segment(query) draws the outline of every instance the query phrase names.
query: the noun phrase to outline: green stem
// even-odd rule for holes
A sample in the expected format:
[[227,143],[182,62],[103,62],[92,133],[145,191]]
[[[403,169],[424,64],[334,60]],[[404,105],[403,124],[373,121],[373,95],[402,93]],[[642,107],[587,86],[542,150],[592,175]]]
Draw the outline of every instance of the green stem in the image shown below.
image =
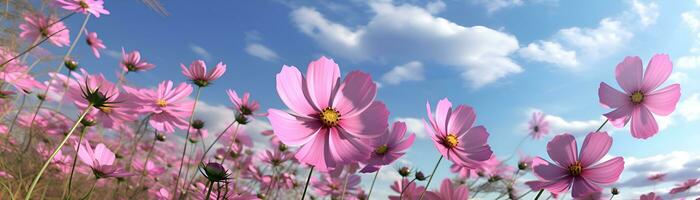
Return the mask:
[[208,189],[205,200],[209,200],[210,198],[211,190],[212,192],[213,184],[215,182],[210,181],[209,180]]
[[[417,179],[415,178],[413,179],[406,184],[406,186],[403,186],[401,190],[401,192],[399,198],[401,200],[402,198],[402,196],[404,192],[406,189],[407,188]],[[402,179],[401,181],[403,181]]]
[[80,199],[80,200],[84,200],[90,198],[95,188],[96,184],[98,180],[99,179],[95,179],[91,188],[87,194],[81,198]]
[[48,166],[67,141],[73,133],[79,124],[92,108],[92,103],[89,103],[87,107],[76,121],[68,133],[58,146],[56,148],[51,155],[44,164],[39,172],[34,179],[26,195],[25,196],[25,200],[27,200],[31,199],[32,193],[43,174]]
[[421,194],[419,200],[422,200],[425,194],[425,193],[429,188],[429,186],[432,180],[435,175],[435,173],[440,163],[443,158],[443,156],[441,155],[434,168],[432,172],[426,185],[425,189]]
[[306,183],[302,194],[301,200],[304,200],[308,187],[310,180],[311,177],[313,172],[314,167],[313,165],[310,169],[309,173],[307,177]]
[[[184,161],[184,157],[186,152],[188,140],[190,136],[191,125],[193,121],[194,116],[197,103],[199,99],[201,91],[201,87],[198,87],[197,90],[195,98],[190,116],[187,130],[186,134],[185,141],[181,157],[180,164],[178,172],[178,175],[176,179],[176,184],[174,184],[174,193],[173,197],[176,197],[178,193],[179,189],[179,183],[182,171],[182,169]],[[187,190],[184,191],[187,192]]]
[[20,106],[17,111],[16,115],[15,115],[11,124],[8,130],[8,137],[10,133],[12,133],[14,127],[18,118],[18,117],[21,113],[21,112],[25,105],[26,99],[26,95],[22,95],[22,99],[20,105]]
[[154,136],[153,141],[151,147],[152,148],[148,151],[147,156],[144,162],[142,169],[143,170],[142,175],[139,179],[137,186],[140,186],[142,182],[144,177],[147,176],[147,164],[150,159],[152,156],[153,151],[154,151],[157,139],[157,132],[158,131],[154,130]]
[[78,153],[82,145],[81,146],[82,142],[84,135],[87,129],[87,127],[83,126],[81,128],[81,132],[79,138],[78,145],[77,143],[76,151],[74,156],[69,178],[67,181],[67,189],[65,190],[64,191],[61,199],[63,199],[67,196],[70,197],[70,193],[72,188],[72,179],[74,175],[74,172],[78,157]]
[[367,194],[367,199],[370,199],[370,197],[372,193],[374,185],[378,176],[379,172],[381,169],[380,167],[375,173],[375,175],[371,184],[368,195]]
[[538,200],[542,193],[543,193],[544,189],[541,189],[536,196],[534,200]]
[[609,120],[610,119],[606,119],[601,125],[595,132],[599,132]]

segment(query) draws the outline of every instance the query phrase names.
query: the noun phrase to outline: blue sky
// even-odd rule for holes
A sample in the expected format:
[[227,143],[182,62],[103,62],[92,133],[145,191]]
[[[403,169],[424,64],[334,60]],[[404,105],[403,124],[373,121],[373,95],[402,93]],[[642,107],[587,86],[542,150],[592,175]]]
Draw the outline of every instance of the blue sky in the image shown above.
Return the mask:
[[[274,78],[284,64],[298,66],[304,71],[308,63],[323,55],[333,58],[341,67],[342,74],[358,69],[370,73],[380,86],[377,99],[386,102],[391,112],[391,119],[406,119],[412,132],[425,135],[421,121],[425,116],[425,102],[435,103],[446,96],[455,104],[466,104],[476,108],[477,124],[486,126],[491,135],[489,142],[497,155],[504,158],[514,152],[516,144],[526,135],[524,125],[532,111],[539,110],[547,114],[556,134],[566,131],[581,135],[598,127],[602,123],[601,114],[608,112],[598,104],[597,89],[600,81],[616,85],[613,72],[615,65],[628,55],[638,55],[646,62],[655,53],[668,53],[674,61],[674,74],[669,82],[679,82],[682,86],[681,102],[673,115],[662,119],[662,132],[648,140],[633,139],[627,129],[606,129],[612,131],[614,143],[609,155],[624,156],[628,166],[619,183],[628,198],[650,191],[652,187],[636,187],[629,179],[652,172],[671,172],[669,182],[656,188],[665,190],[673,184],[690,176],[698,177],[699,150],[700,88],[696,78],[700,70],[700,2],[688,1],[590,1],[522,0],[366,1],[355,0],[344,2],[320,0],[296,1],[199,1],[195,3],[163,2],[170,15],[163,16],[134,1],[109,1],[104,5],[113,14],[91,19],[87,29],[97,32],[108,48],[102,59],[95,59],[84,44],[78,46],[74,54],[89,71],[115,76],[120,49],[141,51],[143,58],[157,66],[152,72],[128,75],[130,84],[149,87],[165,79],[186,81],[180,73],[179,63],[188,64],[196,59],[205,59],[210,66],[221,60],[228,65],[228,70],[222,79],[203,91],[204,104],[199,110],[203,118],[214,120],[233,115],[218,108],[229,105],[225,90],[249,91],[265,108],[285,108],[276,93]],[[421,170],[429,171],[439,156],[428,137],[420,136],[404,160]],[[547,158],[544,147],[551,136],[539,141],[528,140],[520,151]],[[251,135],[270,126],[262,119],[251,125]],[[67,21],[70,28],[77,29],[81,20],[78,14]],[[437,176],[441,178],[448,175],[449,162],[443,162]],[[383,184],[379,194],[387,195],[389,178],[381,179]],[[212,122],[214,129],[223,127],[227,122]]]

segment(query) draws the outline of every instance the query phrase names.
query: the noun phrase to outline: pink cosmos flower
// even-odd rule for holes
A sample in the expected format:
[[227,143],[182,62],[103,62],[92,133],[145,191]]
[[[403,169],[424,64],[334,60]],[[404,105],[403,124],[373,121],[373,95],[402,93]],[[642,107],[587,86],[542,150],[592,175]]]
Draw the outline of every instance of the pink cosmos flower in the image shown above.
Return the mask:
[[454,173],[458,174],[458,176],[462,178],[466,178],[479,177],[477,170],[468,168],[458,164],[453,163],[450,168],[450,171]]
[[132,164],[132,166],[135,171],[140,172],[145,175],[152,176],[154,177],[162,174],[165,172],[165,168],[160,166],[157,166],[154,162],[150,160],[146,163],[145,168],[144,167],[144,163],[141,159],[136,159]]
[[131,95],[122,94],[116,86],[105,78],[103,74],[93,75],[86,74],[85,76],[75,76],[77,84],[70,84],[69,95],[77,107],[82,110],[86,109],[91,102],[93,107],[97,109],[91,109],[88,115],[108,128],[116,128],[126,121],[131,121],[136,119],[134,112],[134,105],[131,100]]
[[100,58],[100,54],[99,49],[105,49],[106,47],[101,39],[99,39],[96,32],[89,32],[86,30],[85,29],[86,37],[86,43],[90,46],[92,50],[94,55],[98,58]]
[[155,65],[153,64],[148,63],[145,61],[141,59],[141,56],[139,51],[134,51],[127,53],[125,51],[123,47],[122,49],[122,57],[120,63],[119,63],[123,70],[127,72],[139,72],[149,70],[155,67]]
[[624,127],[631,119],[631,133],[634,138],[646,139],[654,135],[658,132],[658,126],[653,114],[664,116],[671,114],[675,109],[681,94],[680,84],[673,84],[661,89],[656,90],[662,83],[668,79],[672,71],[672,63],[668,55],[664,54],[657,54],[650,60],[645,72],[642,74],[642,60],[638,57],[626,57],[622,62],[617,65],[615,72],[615,76],[618,83],[625,92],[621,92],[602,82],[601,83],[598,91],[600,102],[604,107],[616,109],[604,115],[617,127]]
[[439,191],[433,192],[428,192],[426,198],[432,200],[465,200],[469,198],[469,191],[467,185],[454,185],[450,179],[444,179],[441,184]]
[[666,175],[665,173],[656,173],[658,174],[653,174],[647,177],[648,180],[654,182],[659,182],[663,181]]
[[489,159],[493,154],[487,142],[489,134],[483,126],[472,127],[476,117],[475,113],[471,107],[464,105],[459,105],[456,109],[452,110],[452,104],[446,97],[438,102],[435,115],[432,114],[430,103],[426,103],[427,112],[429,120],[429,124],[425,121],[425,126],[439,152],[449,160],[457,164],[473,169],[478,168],[481,162]]
[[700,184],[700,179],[689,179],[684,182],[680,184],[677,184],[675,188],[674,188],[668,193],[671,194],[675,194],[679,193],[684,192],[699,184]]
[[35,88],[43,89],[44,85],[34,79],[34,78],[29,72],[29,67],[22,65],[6,65],[0,69],[0,80],[12,86],[16,89],[24,94],[28,94]]
[[268,150],[264,150],[266,151],[260,155],[259,158],[261,162],[267,163],[273,166],[279,166],[285,162],[291,159],[292,157],[289,153],[281,152],[277,150],[273,151]]
[[[322,174],[321,179],[313,177],[311,181],[312,186],[315,190],[319,196],[323,197],[327,196],[334,197],[340,197],[343,191],[343,187],[345,187],[346,195],[351,193],[355,191],[360,182],[360,176],[352,174],[346,174],[343,176],[336,177],[332,177],[326,174]],[[347,183],[345,181],[347,177]]]
[[226,65],[221,62],[218,63],[212,71],[207,72],[206,63],[202,60],[197,60],[190,63],[189,69],[183,64],[181,64],[182,74],[189,78],[194,84],[200,87],[205,87],[209,85],[213,81],[219,78],[223,75],[226,70]]
[[76,12],[80,12],[84,14],[89,13],[99,18],[101,13],[107,15],[111,13],[103,7],[104,1],[102,0],[56,0],[57,5],[66,10]]
[[392,129],[387,131],[387,132],[379,137],[371,139],[367,141],[374,150],[370,154],[370,158],[367,160],[362,162],[366,166],[359,172],[366,173],[376,172],[381,166],[390,164],[405,154],[408,149],[413,143],[415,138],[415,134],[410,134],[405,140],[404,137],[406,130],[406,126],[404,122],[395,122]]
[[529,122],[529,131],[530,136],[534,139],[539,139],[543,136],[549,133],[549,126],[548,121],[545,120],[545,115],[541,112],[534,112],[532,116],[532,118]]
[[157,190],[150,190],[152,191],[151,193],[155,198],[157,200],[169,200],[173,199],[171,196],[171,192],[170,192],[165,188],[164,187]]
[[612,138],[605,132],[592,132],[587,135],[578,156],[577,144],[574,136],[567,133],[556,136],[547,144],[547,151],[551,159],[555,161],[554,164],[538,157],[533,161],[533,172],[541,180],[525,182],[532,190],[546,189],[553,193],[562,194],[572,187],[572,196],[575,198],[583,197],[590,193],[602,191],[600,185],[608,185],[617,181],[624,168],[624,161],[622,157],[617,157],[601,163],[597,163],[608,153],[608,151],[612,145]]
[[234,105],[234,109],[235,109],[242,115],[247,116],[254,115],[256,111],[260,108],[260,106],[258,102],[254,100],[250,100],[250,93],[246,92],[244,93],[242,98],[239,97],[235,90],[228,89],[227,92],[229,99]]
[[206,138],[208,135],[208,131],[206,128],[202,128],[198,129],[194,128],[195,129],[191,131],[192,135],[191,133],[189,140],[194,143],[201,140],[202,138]]
[[149,124],[155,129],[160,132],[170,133],[174,132],[174,128],[187,129],[188,123],[185,118],[190,116],[193,106],[193,102],[187,98],[192,91],[192,87],[188,84],[182,83],[175,88],[172,81],[163,81],[158,86],[156,91],[145,89],[136,89],[125,86],[124,88],[126,92],[133,95],[136,99],[134,103],[140,107],[136,108],[138,112],[143,113],[150,114]]
[[660,196],[658,196],[653,192],[651,192],[640,196],[640,199],[638,200],[662,200]]
[[94,149],[92,148],[87,140],[85,140],[78,152],[78,155],[83,163],[87,164],[92,170],[97,179],[103,178],[114,177],[123,177],[132,176],[133,174],[125,171],[118,166],[114,162],[116,158],[114,153],[107,148],[103,143],[98,144]]
[[[29,41],[35,41],[43,38],[48,37],[53,34],[55,34],[47,40],[58,47],[62,47],[70,44],[69,31],[63,22],[55,22],[59,20],[54,17],[47,17],[39,13],[24,13],[24,19],[27,23],[20,24],[19,28],[22,30],[20,37]],[[50,24],[55,23],[52,25]]]
[[73,123],[73,121],[62,114],[52,110],[43,108],[39,110],[35,118],[33,112],[24,112],[19,116],[18,121],[18,125],[25,128],[30,128],[32,120],[34,120],[34,127],[47,135],[52,136],[62,136],[69,131],[70,128]]
[[[391,185],[391,189],[397,194],[388,196],[389,200],[415,200],[419,199],[420,195],[425,191],[425,187],[423,186],[419,186],[414,182],[410,182],[408,179],[404,178],[399,181],[396,181]],[[405,187],[405,190],[402,195],[402,191]]]
[[295,156],[300,162],[314,166],[321,171],[326,172],[340,166],[365,159],[369,155],[370,147],[361,140],[377,137],[385,133],[388,125],[388,111],[383,103],[374,100],[376,93],[376,86],[369,74],[355,71],[348,74],[341,84],[340,79],[340,71],[338,65],[332,60],[322,56],[320,59],[310,63],[307,70],[307,76],[303,77],[296,67],[289,67],[285,65],[277,76],[277,92],[284,103],[293,113],[275,109],[269,109],[268,118],[277,137],[287,145],[296,146],[302,145]]

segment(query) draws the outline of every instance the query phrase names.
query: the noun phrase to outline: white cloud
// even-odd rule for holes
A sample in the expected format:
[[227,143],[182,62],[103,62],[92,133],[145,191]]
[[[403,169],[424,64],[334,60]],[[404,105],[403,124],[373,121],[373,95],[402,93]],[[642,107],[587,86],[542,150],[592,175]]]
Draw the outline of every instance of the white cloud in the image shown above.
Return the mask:
[[247,45],[245,49],[247,53],[251,55],[267,61],[273,61],[279,59],[279,58],[278,54],[269,48],[261,44],[257,43],[251,43]]
[[565,67],[574,67],[579,65],[579,63],[576,56],[576,52],[571,50],[567,50],[562,47],[560,43],[556,42],[548,41],[539,41],[537,42],[531,43],[526,47],[521,48],[518,52],[520,56],[526,59],[534,61],[543,62],[554,64],[558,66]]
[[473,2],[477,4],[480,4],[486,7],[487,11],[490,13],[497,11],[501,9],[511,7],[520,6],[524,4],[524,0],[474,0]]
[[689,78],[689,77],[686,73],[680,72],[674,72],[669,76],[669,80],[672,82],[677,83],[682,83],[686,82]]
[[573,27],[561,30],[557,33],[557,37],[572,47],[591,57],[597,58],[603,56],[605,56],[617,51],[633,37],[633,33],[626,29],[621,21],[609,18],[605,18],[600,21],[598,28],[587,28]]
[[192,52],[193,52],[203,59],[203,60],[210,61],[211,57],[212,57],[210,53],[207,50],[200,46],[194,44],[190,44],[190,48]]
[[694,121],[700,119],[700,93],[694,93],[689,97],[679,103],[678,106],[677,110],[680,115],[684,117],[687,121]]
[[[549,135],[557,135],[563,133],[568,133],[576,135],[581,135],[589,133],[594,131],[599,128],[605,119],[603,116],[598,119],[584,120],[577,120],[567,119],[563,117],[555,115],[548,114],[538,109],[529,109],[525,112],[526,120],[521,123],[520,127],[520,131],[526,130],[528,126],[528,122],[531,118],[533,112],[543,112],[545,115],[545,119],[549,125],[550,131]],[[610,132],[615,129],[608,123],[600,130]]]
[[510,57],[519,47],[517,39],[512,35],[496,30],[481,26],[466,27],[455,23],[443,18],[434,16],[428,9],[408,4],[396,5],[389,2],[369,2],[370,6],[375,14],[367,24],[351,28],[338,23],[327,20],[322,14],[313,8],[303,7],[294,10],[291,14],[292,20],[301,31],[313,39],[324,49],[336,55],[354,60],[368,60],[372,59],[404,62],[412,60],[426,61],[430,60],[445,65],[452,66],[461,71],[462,78],[470,82],[472,87],[480,87],[523,70],[520,65],[516,64]]
[[675,66],[678,66],[679,68],[690,69],[698,68],[699,65],[700,67],[700,56],[684,56],[679,58],[678,58],[675,63]]
[[685,12],[681,14],[682,19],[685,25],[686,25],[694,32],[698,32],[696,31],[700,30],[700,21],[697,16],[694,12]]
[[396,66],[390,71],[386,73],[382,76],[382,81],[391,84],[395,85],[405,81],[417,81],[424,80],[423,69],[423,64],[417,61],[413,61],[408,63],[401,65]]
[[632,11],[639,16],[640,23],[644,26],[648,26],[656,23],[657,18],[659,17],[659,13],[658,6],[655,2],[650,2],[649,4],[645,4],[641,2],[638,0],[633,0],[631,1],[632,7]]
[[626,180],[620,182],[620,186],[625,187],[645,187],[654,185],[654,183],[648,180],[647,177],[652,174],[661,173],[667,173],[665,180],[661,183],[677,183],[693,177],[700,177],[700,156],[684,151],[673,151],[675,152],[661,154],[653,156],[640,158],[629,156],[625,158],[625,173],[633,176]]
[[407,132],[411,133],[415,133],[417,138],[425,138],[428,136],[424,125],[424,121],[421,119],[415,118],[411,118],[405,117],[407,118],[397,118],[393,121],[401,121],[405,123],[406,123],[407,128]]
[[440,0],[436,0],[438,1],[429,2],[426,6],[426,10],[431,13],[434,14],[438,13],[442,11],[446,8],[446,4],[442,1]]

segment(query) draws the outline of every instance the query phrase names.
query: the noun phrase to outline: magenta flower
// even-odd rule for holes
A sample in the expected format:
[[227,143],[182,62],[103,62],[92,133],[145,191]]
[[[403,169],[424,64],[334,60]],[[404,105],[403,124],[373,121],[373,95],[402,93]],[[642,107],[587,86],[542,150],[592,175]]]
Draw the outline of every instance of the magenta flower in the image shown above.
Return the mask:
[[144,162],[138,159],[137,159],[131,164],[134,170],[140,172],[144,175],[153,176],[153,177],[158,176],[164,173],[166,170],[164,167],[158,166],[150,160],[145,164],[145,169],[144,166]]
[[250,100],[250,93],[246,92],[243,94],[242,98],[239,97],[235,90],[228,89],[227,92],[229,99],[234,105],[234,109],[236,109],[237,110],[239,114],[246,116],[254,115],[256,112],[260,107],[259,103],[258,102],[254,100]]
[[665,173],[656,173],[658,174],[653,174],[647,177],[648,180],[654,182],[660,182],[664,180],[666,175]]
[[326,172],[340,166],[365,159],[371,150],[362,140],[377,137],[385,133],[388,125],[388,111],[383,103],[374,100],[376,93],[376,86],[369,74],[358,72],[350,72],[341,84],[340,79],[340,71],[338,65],[332,60],[322,56],[320,59],[310,63],[307,70],[307,76],[303,77],[296,67],[283,66],[281,71],[277,76],[277,91],[283,102],[294,113],[288,113],[282,110],[272,109],[268,110],[268,118],[277,137],[286,145],[301,146],[295,156],[300,162],[314,166],[321,171]]
[[489,134],[483,126],[472,127],[476,117],[475,113],[471,107],[464,105],[460,105],[454,110],[452,110],[452,104],[446,97],[438,102],[435,115],[432,114],[430,103],[426,103],[427,112],[430,125],[425,121],[425,126],[439,152],[449,160],[457,164],[470,168],[475,169],[480,166],[480,162],[488,160],[493,154],[487,142]]
[[226,65],[221,62],[218,63],[212,71],[207,72],[206,63],[202,60],[197,60],[190,63],[189,69],[183,64],[181,64],[182,74],[189,78],[194,84],[200,87],[205,87],[209,85],[213,81],[219,78],[223,75],[226,70]]
[[684,182],[680,184],[677,184],[675,188],[674,188],[668,193],[671,194],[675,194],[679,193],[684,192],[699,184],[700,184],[700,179],[696,179],[689,179]]
[[638,200],[662,200],[660,196],[658,196],[653,192],[651,192],[640,196],[640,199]]
[[114,153],[108,149],[104,144],[100,143],[93,149],[87,140],[85,140],[78,152],[78,155],[83,163],[87,164],[92,170],[97,179],[103,178],[114,177],[123,177],[132,176],[133,174],[125,171],[118,166],[114,163],[116,158]]
[[86,43],[90,46],[92,50],[94,55],[98,58],[100,58],[100,54],[99,49],[105,49],[106,47],[101,39],[98,38],[96,32],[88,32],[86,29],[85,32],[87,37],[86,39]]
[[[36,41],[36,40],[48,37],[53,34],[55,34],[48,39],[48,41],[55,45],[59,47],[70,44],[69,31],[63,22],[55,22],[59,20],[54,17],[47,17],[39,13],[24,13],[24,19],[27,23],[20,24],[19,28],[22,30],[20,37],[29,41]],[[50,24],[55,23],[52,25]]]
[[[419,186],[414,182],[410,182],[408,179],[404,178],[399,181],[396,181],[391,185],[391,189],[397,194],[388,196],[389,200],[414,200],[419,199],[420,195],[425,191],[425,187],[423,186]],[[404,190],[402,194],[402,191],[405,187],[405,192]]]
[[617,65],[615,72],[615,76],[618,83],[624,92],[619,91],[602,82],[601,83],[598,91],[600,102],[604,107],[616,109],[604,115],[617,127],[624,127],[631,119],[631,133],[634,138],[646,139],[654,135],[658,132],[658,126],[653,114],[664,116],[671,114],[675,109],[681,94],[680,84],[673,84],[661,89],[656,90],[662,83],[668,79],[672,71],[672,63],[667,54],[657,54],[650,60],[645,72],[642,74],[642,60],[638,57],[626,57],[622,62]]
[[124,49],[123,47],[122,50],[122,57],[120,63],[120,67],[127,72],[139,72],[149,70],[155,67],[155,65],[148,63],[145,61],[141,59],[141,56],[139,51],[134,51],[130,52],[127,54]]
[[578,156],[577,145],[574,136],[566,133],[556,136],[547,144],[547,151],[551,159],[555,161],[554,164],[538,157],[533,160],[533,172],[541,180],[525,182],[531,189],[536,190],[545,189],[553,193],[562,194],[572,187],[572,196],[575,198],[583,197],[590,193],[602,191],[600,185],[608,185],[617,181],[624,168],[624,161],[622,157],[616,157],[604,162],[598,163],[608,152],[613,143],[612,138],[605,132],[592,132],[587,135]]
[[413,143],[415,138],[415,134],[411,134],[404,140],[404,136],[407,128],[404,122],[395,122],[392,129],[387,131],[387,132],[379,137],[370,139],[367,141],[374,150],[370,154],[370,158],[367,160],[362,162],[366,166],[359,172],[366,173],[376,172],[381,166],[390,164],[405,154],[408,149]]
[[172,81],[163,81],[158,86],[156,91],[145,89],[136,89],[125,86],[124,88],[126,92],[133,95],[135,99],[135,104],[138,105],[137,111],[141,113],[148,114],[150,115],[149,124],[155,129],[160,132],[170,133],[174,132],[174,128],[185,129],[188,127],[188,123],[185,118],[190,116],[193,106],[192,107],[193,102],[187,98],[192,91],[192,87],[188,84],[182,83],[175,88]]
[[427,193],[427,199],[434,200],[467,200],[469,197],[469,191],[467,185],[454,185],[451,180],[447,178],[442,181],[439,191],[433,192],[432,191]]
[[319,196],[323,197],[327,196],[334,197],[340,197],[343,191],[344,186],[346,195],[355,191],[360,183],[360,176],[352,174],[346,174],[343,176],[336,177],[332,177],[327,174],[323,174],[319,180],[315,177],[312,178],[311,183],[312,186],[318,194]]
[[104,0],[56,0],[57,5],[66,10],[75,12],[79,12],[85,14],[89,13],[99,18],[101,13],[107,15],[111,13],[103,8]]
[[85,74],[85,76],[80,76],[74,73],[77,84],[70,84],[69,95],[76,106],[82,110],[86,109],[91,102],[93,107],[96,108],[91,110],[88,115],[109,128],[116,128],[126,121],[131,121],[136,119],[136,117],[130,95],[121,94],[118,88],[112,83],[105,79],[102,74],[94,75]]
[[532,114],[532,118],[529,122],[529,132],[530,136],[534,139],[539,139],[543,136],[549,133],[549,125],[547,121],[545,119],[545,115],[541,112],[535,112]]
[[29,67],[22,65],[5,65],[0,71],[0,80],[14,87],[18,91],[22,92],[24,94],[28,94],[35,88],[43,89],[44,85],[34,79],[34,78],[29,72]]
[[154,196],[156,200],[169,200],[173,199],[171,196],[172,193],[167,190],[167,189],[163,187],[158,190],[151,190],[152,197],[153,196]]
[[269,150],[265,150],[265,152],[261,154],[260,154],[259,158],[261,162],[267,163],[273,166],[279,166],[285,162],[291,159],[292,157],[289,153],[283,152],[277,150],[271,151]]

